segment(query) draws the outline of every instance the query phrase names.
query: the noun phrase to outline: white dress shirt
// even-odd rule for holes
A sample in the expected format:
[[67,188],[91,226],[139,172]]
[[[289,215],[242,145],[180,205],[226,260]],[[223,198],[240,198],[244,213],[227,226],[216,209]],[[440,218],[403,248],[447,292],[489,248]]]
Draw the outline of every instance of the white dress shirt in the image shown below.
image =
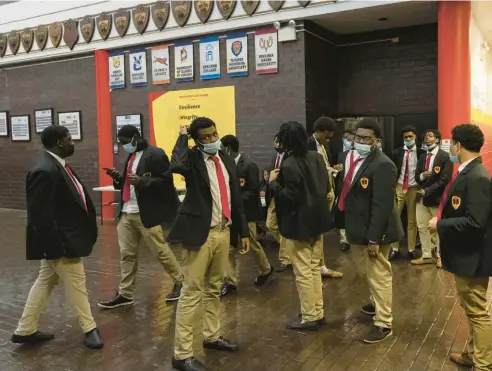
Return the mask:
[[[134,214],[139,213],[139,209],[134,186],[130,184],[130,200],[126,203],[123,206],[122,212],[130,214]],[[132,165],[131,172],[135,174],[139,163],[143,154],[143,151],[139,151],[135,153],[135,159]],[[126,178],[124,181],[128,181]]]
[[220,191],[215,164],[211,157],[215,157],[219,159],[219,163],[221,167],[223,172],[226,185],[227,193],[228,197],[229,209],[232,214],[231,205],[231,198],[229,182],[230,178],[227,170],[219,155],[212,156],[202,152],[204,160],[206,165],[207,171],[209,177],[211,194],[213,203],[212,204],[212,210],[211,227],[215,227],[221,225],[227,225],[231,222],[224,220],[223,211],[221,200],[221,196]]
[[467,165],[471,163],[472,161],[476,159],[476,157],[472,159],[467,161],[466,162],[461,164],[458,169],[458,173],[459,173],[465,169]]
[[[411,187],[417,185],[415,178],[415,174],[417,165],[417,147],[415,144],[412,149],[409,149],[405,146],[403,147],[404,153],[400,176],[398,182],[399,184],[403,185],[404,178],[406,171],[406,159],[407,155],[410,155],[409,162],[409,167],[410,173],[409,171],[408,186]],[[411,151],[408,154],[407,151]]]
[[362,159],[356,164],[355,170],[352,177],[351,182],[352,183],[355,177],[361,166],[367,157],[368,156],[360,157],[356,150],[351,150],[347,152],[344,168],[345,169],[344,178],[345,179],[350,168],[352,155],[354,160],[354,161],[360,158]]
[[276,166],[278,160],[278,168],[280,168],[281,162],[282,164],[283,158],[285,153],[283,152],[280,154],[277,153],[277,155],[275,161],[274,166]]
[[[439,146],[436,145],[434,149],[431,151],[425,154],[425,156],[424,167],[427,162],[427,157],[429,153],[432,154],[429,164],[429,167],[424,169],[424,173],[426,171],[432,171],[435,159],[436,156],[439,150]],[[425,177],[422,172],[420,175],[420,180],[423,181],[424,181]]]

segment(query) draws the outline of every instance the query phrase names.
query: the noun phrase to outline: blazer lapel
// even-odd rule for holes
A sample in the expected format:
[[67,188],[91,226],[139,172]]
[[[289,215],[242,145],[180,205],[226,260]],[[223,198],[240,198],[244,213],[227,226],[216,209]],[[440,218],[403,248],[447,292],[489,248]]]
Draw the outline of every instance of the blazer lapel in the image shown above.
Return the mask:
[[376,155],[377,150],[373,150],[369,156],[365,159],[355,175],[351,184],[351,189],[358,182],[362,175],[369,165],[373,160]]
[[147,160],[150,156],[149,151],[146,149],[145,148],[142,152],[142,156],[141,156],[136,169],[136,174],[141,175],[145,172],[145,165]]
[[446,196],[446,200],[445,202],[446,204],[449,200],[450,196],[463,179],[465,174],[466,174],[474,168],[477,164],[482,163],[482,161],[481,157],[478,157],[475,159],[470,163],[457,175],[448,192]]
[[208,187],[210,188],[210,181],[208,173],[203,155],[198,149],[195,149],[197,153],[198,160],[197,163],[197,167],[199,172],[204,179]]

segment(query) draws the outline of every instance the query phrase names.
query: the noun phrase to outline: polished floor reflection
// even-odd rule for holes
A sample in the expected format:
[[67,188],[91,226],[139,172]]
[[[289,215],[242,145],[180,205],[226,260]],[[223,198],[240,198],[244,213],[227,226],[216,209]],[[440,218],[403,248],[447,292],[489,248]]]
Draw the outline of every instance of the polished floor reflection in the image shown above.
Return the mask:
[[[284,322],[299,311],[293,272],[275,273],[270,281],[260,290],[253,286],[255,271],[251,256],[238,257],[241,281],[237,295],[223,300],[221,314],[224,336],[239,342],[242,350],[234,355],[202,350],[200,314],[196,318],[195,354],[203,359],[212,371],[350,371],[389,370],[393,371],[460,370],[446,358],[450,349],[459,350],[464,348],[467,335],[467,325],[455,293],[453,282],[449,274],[437,270],[432,266],[412,267],[404,260],[394,263],[394,336],[384,343],[374,346],[362,344],[361,339],[371,325],[370,319],[359,312],[359,307],[367,302],[368,294],[359,251],[340,253],[336,233],[330,233],[325,240],[325,254],[329,267],[339,269],[346,275],[343,280],[324,280],[325,313],[328,324],[317,333],[292,332],[284,328]],[[56,340],[36,347],[16,346],[8,340],[17,323],[30,288],[36,278],[39,262],[26,262],[24,245],[25,213],[0,210],[0,283],[0,371],[169,371],[174,333],[175,304],[166,304],[165,297],[172,287],[171,280],[142,246],[135,306],[107,311],[100,310],[96,305],[97,300],[112,297],[119,282],[119,257],[114,224],[108,222],[101,228],[99,240],[93,256],[85,260],[88,289],[94,315],[105,341],[105,348],[101,351],[86,350],[82,345],[83,336],[60,287],[56,288],[41,320],[41,330],[54,331]],[[276,250],[267,247],[267,254],[275,265]]]

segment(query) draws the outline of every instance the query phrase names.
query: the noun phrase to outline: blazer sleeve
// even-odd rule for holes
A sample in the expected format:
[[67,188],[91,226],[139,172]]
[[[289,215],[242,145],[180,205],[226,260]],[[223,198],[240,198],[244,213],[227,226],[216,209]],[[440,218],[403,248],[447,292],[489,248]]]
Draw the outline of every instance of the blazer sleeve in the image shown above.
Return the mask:
[[245,174],[246,180],[245,185],[242,189],[242,193],[241,194],[243,202],[254,202],[255,199],[260,191],[259,170],[256,164],[250,161],[247,166]]
[[295,209],[298,201],[301,195],[299,183],[300,179],[289,166],[283,166],[278,176],[277,180],[270,182],[270,188],[273,191],[276,202],[281,203],[289,208]]
[[174,148],[173,148],[170,165],[170,172],[180,174],[186,177],[190,171],[189,155],[191,151],[188,145],[189,136],[185,134],[181,134],[178,138]]
[[168,157],[162,149],[156,149],[152,154],[149,160],[150,166],[144,170],[150,173],[150,176],[141,176],[141,181],[135,186],[139,190],[143,190],[147,188],[161,187],[166,184],[172,183],[172,175],[169,170],[170,169],[170,165]]
[[420,185],[423,185],[424,183],[425,182],[421,179],[421,175],[425,170],[426,155],[424,154],[425,155],[421,155],[418,159],[416,170],[415,177],[416,182]]
[[234,162],[230,161],[232,162],[228,168],[231,169],[230,177],[231,177],[230,185],[232,209],[235,212],[232,218],[233,224],[233,229],[238,231],[241,238],[245,238],[249,236],[248,224],[243,203],[241,197],[239,181],[236,170],[236,166]]
[[395,199],[394,195],[397,172],[393,163],[389,162],[383,162],[375,168],[374,174],[372,178],[373,184],[373,191],[370,210],[370,222],[366,234],[367,241],[371,241],[379,244],[384,233],[391,215],[393,211]]
[[431,196],[435,191],[443,190],[446,186],[451,180],[453,172],[453,164],[449,158],[445,158],[441,171],[439,172],[437,181],[425,188],[425,192],[426,196]]

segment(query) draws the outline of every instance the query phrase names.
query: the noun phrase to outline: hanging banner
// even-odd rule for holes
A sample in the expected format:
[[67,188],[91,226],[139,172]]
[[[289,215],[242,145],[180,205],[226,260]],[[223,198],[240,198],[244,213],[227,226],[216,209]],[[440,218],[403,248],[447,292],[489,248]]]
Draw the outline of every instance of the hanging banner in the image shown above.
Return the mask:
[[202,80],[215,79],[220,78],[220,52],[219,37],[209,37],[211,38],[200,39],[200,79]]
[[168,46],[167,45],[163,46],[156,46],[152,48],[152,77],[154,85],[165,84],[169,84],[170,82],[169,52]]
[[175,78],[177,82],[193,81],[194,77],[194,67],[193,44],[191,43],[187,43],[183,44],[175,44]]
[[130,82],[133,87],[141,87],[147,85],[147,78],[146,53],[145,49],[136,50],[132,51],[129,55],[130,71]]
[[125,88],[125,57],[123,52],[114,52],[110,54],[109,61],[109,72],[110,80],[109,84],[111,89]]
[[247,34],[238,34],[236,35],[232,35],[227,37],[226,45],[227,49],[227,72],[228,76],[232,77],[241,76],[248,76],[248,39]]
[[266,29],[257,31],[256,30],[255,39],[256,72],[258,74],[265,74],[278,73],[278,46],[277,29]]

